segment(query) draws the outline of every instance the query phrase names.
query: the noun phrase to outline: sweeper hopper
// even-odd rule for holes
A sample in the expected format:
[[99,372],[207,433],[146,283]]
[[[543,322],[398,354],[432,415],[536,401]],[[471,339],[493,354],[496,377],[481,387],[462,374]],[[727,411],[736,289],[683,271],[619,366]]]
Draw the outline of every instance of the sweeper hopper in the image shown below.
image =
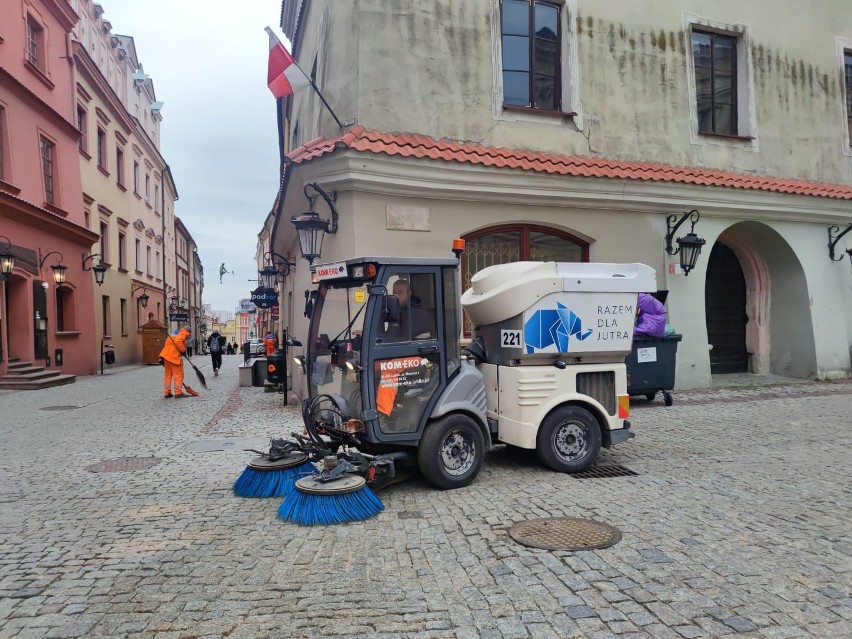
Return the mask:
[[655,272],[644,264],[517,262],[485,268],[474,275],[470,287],[462,296],[461,303],[473,323],[484,347],[486,363],[500,365],[547,364],[559,360],[568,363],[599,363],[622,362],[631,349],[638,292],[656,290]]

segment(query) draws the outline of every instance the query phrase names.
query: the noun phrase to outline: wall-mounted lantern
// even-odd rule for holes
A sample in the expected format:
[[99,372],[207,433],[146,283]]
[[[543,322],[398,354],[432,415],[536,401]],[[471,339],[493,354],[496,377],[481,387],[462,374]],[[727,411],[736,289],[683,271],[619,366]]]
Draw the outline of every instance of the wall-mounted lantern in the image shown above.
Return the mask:
[[[695,224],[701,219],[698,211],[694,209],[686,213],[678,220],[677,215],[670,215],[667,219],[666,252],[670,255],[680,254],[680,266],[685,276],[694,268],[702,248],[707,243],[704,239],[697,236],[694,232]],[[690,233],[676,240],[678,248],[673,248],[672,241],[677,230],[688,218],[691,222],[691,229]]]
[[39,272],[43,267],[44,263],[49,256],[54,255],[58,255],[57,264],[51,266],[53,273],[54,282],[57,284],[63,284],[66,280],[67,265],[62,264],[63,259],[62,255],[58,250],[49,252],[41,258],[39,266]]
[[142,308],[147,308],[148,303],[150,298],[147,294],[147,290],[145,286],[141,285],[132,288],[131,293],[131,298],[135,292],[141,290],[144,292],[138,298]]
[[[338,213],[334,206],[333,199],[316,182],[305,185],[304,192],[309,204],[309,211],[291,219],[298,232],[301,256],[311,264],[321,256],[322,245],[325,233],[336,234],[338,227]],[[321,196],[331,210],[332,220],[323,220],[313,209],[317,196]],[[315,191],[314,195],[309,194],[308,189]]]
[[[107,266],[104,266],[101,254],[94,254],[87,256],[83,254],[82,263],[82,270],[86,272],[90,270],[94,272],[95,280],[97,285],[100,286],[104,283],[105,274],[107,270]],[[91,267],[87,267],[87,263],[94,259],[96,257],[101,258],[98,264]]]
[[10,277],[14,269],[16,259],[12,251],[12,244],[8,237],[4,236],[0,236],[4,241],[5,247],[0,247],[0,281],[4,281]]

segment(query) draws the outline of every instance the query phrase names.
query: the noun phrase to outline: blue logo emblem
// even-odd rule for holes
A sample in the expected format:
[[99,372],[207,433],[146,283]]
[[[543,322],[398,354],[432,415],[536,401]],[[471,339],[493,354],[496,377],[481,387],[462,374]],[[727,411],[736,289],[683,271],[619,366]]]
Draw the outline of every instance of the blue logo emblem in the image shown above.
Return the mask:
[[555,344],[559,352],[569,352],[569,338],[573,337],[578,340],[583,341],[593,333],[593,329],[582,330],[582,320],[574,313],[557,301],[557,309],[538,309],[524,325],[525,346],[527,354],[531,354]]

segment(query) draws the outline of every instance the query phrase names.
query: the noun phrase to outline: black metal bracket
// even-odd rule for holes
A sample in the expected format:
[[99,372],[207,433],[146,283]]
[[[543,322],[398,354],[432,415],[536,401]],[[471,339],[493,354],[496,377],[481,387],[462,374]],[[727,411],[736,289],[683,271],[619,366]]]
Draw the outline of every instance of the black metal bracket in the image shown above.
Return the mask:
[[87,256],[83,254],[82,261],[82,271],[88,271],[92,270],[92,267],[86,267],[87,263],[91,261],[96,257],[100,257],[102,263],[103,259],[101,254],[92,254]]
[[264,261],[276,268],[277,271],[280,276],[285,279],[289,276],[296,264],[295,258],[291,257],[289,252],[284,256],[272,251],[264,253]]
[[[338,213],[334,205],[336,198],[336,191],[332,192],[331,196],[322,189],[317,182],[306,184],[303,190],[305,196],[309,203],[309,208],[313,211],[314,203],[318,194],[325,201],[331,211],[332,217],[331,223],[325,231],[329,234],[336,234],[338,227]],[[310,195],[308,191],[309,187],[315,191],[315,195]]]
[[[835,248],[840,239],[852,230],[852,223],[850,223],[841,233],[838,226],[832,226],[828,228],[829,244],[828,242],[830,260],[834,261],[838,261],[842,260],[842,255],[835,257]],[[852,259],[852,254],[847,250],[846,252],[850,254],[850,259]]]
[[691,233],[694,233],[695,224],[699,221],[700,217],[698,210],[694,209],[686,213],[678,219],[677,215],[673,214],[667,217],[667,223],[666,246],[666,252],[670,255],[675,255],[680,251],[680,247],[674,249],[672,243],[675,234],[680,226],[689,218],[691,222]]
[[46,254],[40,259],[39,270],[41,270],[47,258],[54,254],[60,256],[56,264],[61,264],[64,259],[62,254],[58,251],[51,251]]

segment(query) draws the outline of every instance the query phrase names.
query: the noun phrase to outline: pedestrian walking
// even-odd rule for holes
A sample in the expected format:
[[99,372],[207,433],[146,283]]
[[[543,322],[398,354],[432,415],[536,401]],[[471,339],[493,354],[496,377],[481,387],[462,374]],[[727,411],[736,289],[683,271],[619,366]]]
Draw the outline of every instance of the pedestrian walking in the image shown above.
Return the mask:
[[187,339],[186,346],[186,354],[191,357],[193,354],[193,350],[195,345],[195,341],[193,337],[190,335],[191,336]]
[[229,356],[233,354],[233,350],[232,345],[231,343],[226,342],[226,354],[229,355]]
[[214,330],[208,338],[207,341],[207,347],[211,357],[214,374],[214,376],[218,376],[218,372],[222,364],[222,352],[227,339],[220,335],[218,331]]
[[[164,398],[184,398],[184,381],[183,356],[187,350],[187,340],[191,335],[190,327],[183,327],[174,335],[167,335],[164,346],[159,355],[160,362],[164,367]],[[172,382],[174,386],[174,392],[172,392]]]
[[274,335],[270,332],[268,332],[264,341],[265,349],[265,353],[267,357],[274,355],[277,347],[277,341]]

